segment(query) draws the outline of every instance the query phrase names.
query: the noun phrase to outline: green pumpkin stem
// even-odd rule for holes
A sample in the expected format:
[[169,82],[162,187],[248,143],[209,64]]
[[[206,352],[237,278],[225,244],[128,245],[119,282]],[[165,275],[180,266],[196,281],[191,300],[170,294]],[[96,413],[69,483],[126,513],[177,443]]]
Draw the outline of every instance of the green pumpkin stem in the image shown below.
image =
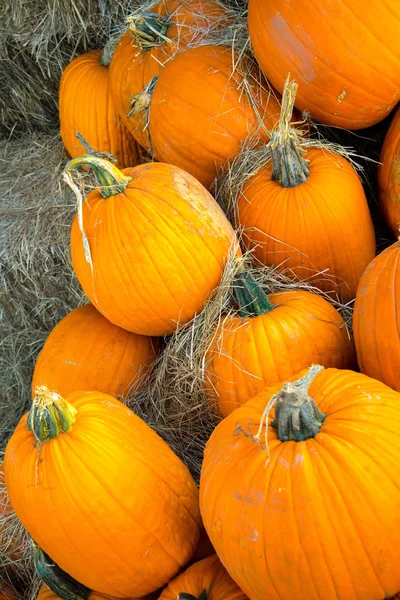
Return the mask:
[[236,275],[233,284],[233,289],[236,300],[239,306],[239,313],[242,318],[251,317],[256,317],[268,313],[276,307],[270,302],[267,296],[253,276],[247,272],[241,272]]
[[88,600],[91,590],[75,580],[58,566],[40,547],[34,544],[34,561],[35,569],[40,578],[55,595],[63,600]]
[[120,34],[117,34],[110,37],[108,41],[102,50],[99,61],[99,64],[108,68],[110,67],[110,65],[114,51],[118,42],[120,38]]
[[103,197],[107,198],[120,193],[124,192],[129,183],[132,179],[132,177],[124,175],[118,168],[109,161],[99,157],[100,156],[86,155],[71,159],[64,170],[64,174],[69,174],[74,170],[78,170],[84,166],[92,170],[99,186]]
[[171,21],[167,17],[151,12],[144,12],[144,13],[132,15],[127,18],[127,21],[132,39],[132,45],[140,47],[141,52],[145,52],[164,43],[172,43],[172,42],[167,35],[168,30],[171,25]]
[[198,597],[188,593],[179,593],[178,595],[178,599],[176,600],[208,600],[208,594],[206,589],[204,589]]
[[62,433],[67,433],[71,428],[75,421],[76,409],[58,394],[49,390],[45,386],[41,386],[36,389],[35,395],[27,420],[27,429],[33,433],[37,442],[41,444],[56,437]]
[[306,181],[309,175],[309,161],[304,157],[306,152],[300,145],[298,134],[295,129],[291,127],[291,122],[296,94],[298,86],[297,81],[290,81],[288,76],[285,85],[282,98],[282,104],[280,118],[272,133],[268,147],[271,151],[272,171],[272,180],[279,182],[282,187],[287,188],[294,187]]

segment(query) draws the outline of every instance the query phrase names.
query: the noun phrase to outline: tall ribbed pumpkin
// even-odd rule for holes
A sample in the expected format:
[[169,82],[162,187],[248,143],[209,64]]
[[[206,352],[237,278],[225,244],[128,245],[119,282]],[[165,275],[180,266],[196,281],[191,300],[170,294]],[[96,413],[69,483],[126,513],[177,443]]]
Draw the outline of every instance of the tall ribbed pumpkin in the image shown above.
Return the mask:
[[269,388],[232,413],[216,427],[206,447],[200,483],[200,505],[204,524],[217,553],[233,579],[252,600],[289,600],[298,599],[329,600],[377,600],[390,597],[400,590],[400,479],[398,466],[400,459],[400,395],[380,382],[352,371],[329,369],[321,372],[314,366],[309,372],[299,374],[288,383]]
[[85,165],[94,170],[100,187],[92,191],[82,205],[83,228],[87,241],[86,249],[77,214],[71,229],[71,247],[73,268],[85,292],[97,309],[114,324],[133,332],[146,335],[166,335],[174,332],[179,323],[185,323],[202,310],[207,299],[220,282],[226,260],[232,246],[237,243],[235,233],[222,210],[203,186],[194,178],[182,170],[164,163],[150,163],[120,172],[111,163],[92,157],[83,157],[70,161],[67,172]]
[[378,169],[379,196],[380,206],[387,224],[392,232],[393,236],[397,238],[400,234],[400,108],[398,108],[394,115],[383,144]]
[[188,470],[162,439],[128,408],[113,397],[97,392],[75,392],[64,399],[44,388],[38,389],[29,414],[24,415],[7,445],[4,462],[6,484],[12,505],[18,517],[33,539],[54,562],[74,579],[94,591],[118,597],[138,597],[156,590],[167,582],[185,565],[196,550],[201,523],[199,515],[197,488]]
[[360,281],[357,292],[353,316],[354,336],[359,366],[362,372],[383,382],[394,389],[400,392],[400,338],[399,327],[400,315],[399,311],[400,301],[400,242],[396,242],[377,256],[368,266]]
[[296,105],[299,109],[310,111],[313,118],[324,123],[349,129],[362,129],[380,121],[387,115],[400,99],[400,47],[398,40],[400,25],[400,3],[396,0],[383,1],[379,0],[319,0],[317,4],[311,0],[249,0],[248,24],[251,41],[258,61],[266,76],[277,89],[282,92],[288,71],[300,83]]
[[66,68],[61,76],[59,95],[59,112],[61,137],[66,148],[71,157],[81,156],[86,150],[76,136],[76,132],[80,133],[93,150],[110,153],[117,159],[117,164],[120,168],[133,167],[141,162],[141,154],[135,141],[122,122],[111,94],[110,88],[108,47],[102,51],[98,50],[86,53],[74,59]]
[[145,376],[160,347],[157,339],[134,334],[112,324],[91,305],[87,304],[72,311],[57,324],[48,337],[35,364],[32,383],[32,396],[34,398],[36,387],[44,385],[64,396],[74,391],[98,391],[112,395],[124,397],[134,388],[138,389],[141,379]]

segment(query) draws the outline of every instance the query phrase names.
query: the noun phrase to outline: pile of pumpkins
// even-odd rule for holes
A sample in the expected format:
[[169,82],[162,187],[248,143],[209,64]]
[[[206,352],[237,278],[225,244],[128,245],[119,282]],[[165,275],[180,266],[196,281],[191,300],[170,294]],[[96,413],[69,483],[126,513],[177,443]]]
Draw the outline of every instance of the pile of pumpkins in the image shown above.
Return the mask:
[[[42,587],[39,600],[78,597],[177,600],[383,600],[400,592],[400,266],[400,242],[395,242],[376,257],[374,228],[362,184],[351,163],[340,154],[308,143],[299,130],[296,108],[327,125],[359,130],[382,120],[400,100],[400,4],[392,1],[320,0],[317,6],[306,0],[249,0],[248,28],[256,60],[243,67],[236,47],[215,43],[216,32],[235,26],[233,14],[215,0],[164,0],[147,13],[135,13],[115,48],[91,52],[75,59],[62,75],[59,103],[62,140],[71,157],[63,176],[78,195],[78,209],[71,231],[71,264],[90,303],[72,311],[52,330],[34,367],[31,407],[10,438],[3,463],[8,496],[1,500],[3,510],[13,510],[35,543],[39,573],[50,588]],[[151,428],[122,402],[130,392],[140,389],[169,336],[200,313],[219,285],[228,261],[241,261],[242,250],[251,250],[257,263],[280,270],[295,282],[307,278],[322,294],[295,288],[267,295],[242,262],[231,288],[237,308],[217,324],[205,358],[204,393],[222,416],[206,445],[199,489],[186,466]],[[381,209],[396,239],[400,220],[400,112],[395,114],[384,144],[379,176]],[[241,185],[231,222],[210,193],[251,138],[255,150],[264,146],[266,159]],[[354,304],[354,340],[329,298]],[[97,185],[84,199],[79,189],[77,170],[92,171]]]

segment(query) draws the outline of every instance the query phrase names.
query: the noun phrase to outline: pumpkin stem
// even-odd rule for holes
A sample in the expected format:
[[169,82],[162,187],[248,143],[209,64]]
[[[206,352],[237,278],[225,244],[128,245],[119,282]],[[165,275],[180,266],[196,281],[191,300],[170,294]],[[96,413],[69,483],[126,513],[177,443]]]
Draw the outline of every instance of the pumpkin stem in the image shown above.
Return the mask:
[[27,429],[33,433],[38,443],[43,443],[51,439],[56,437],[61,433],[65,433],[69,431],[75,421],[76,409],[58,394],[49,390],[46,386],[41,386],[36,389],[35,396],[27,420]]
[[178,594],[178,599],[176,600],[208,600],[208,594],[206,589],[204,589],[198,597],[188,593],[183,593],[183,592]]
[[110,37],[108,41],[105,45],[100,55],[99,64],[108,68],[110,67],[110,65],[114,51],[118,42],[120,38],[120,34],[117,34]]
[[54,594],[63,600],[88,600],[91,590],[74,579],[57,565],[39,546],[34,543],[34,563],[36,571],[41,579]]
[[68,162],[68,163],[64,170],[65,174],[69,173],[74,170],[77,170],[83,167],[87,167],[91,169],[94,174],[101,191],[102,196],[105,198],[124,192],[128,184],[132,179],[132,177],[124,175],[117,167],[107,160],[105,160],[97,156],[86,155],[84,156],[77,157]]
[[145,129],[146,129],[148,125],[149,111],[151,101],[155,86],[158,79],[158,75],[152,79],[141,93],[137,94],[130,99],[129,104],[129,111],[127,114],[127,119],[138,113],[144,110],[148,111],[147,112],[147,117]]
[[239,314],[242,318],[249,317],[256,317],[268,313],[275,308],[251,273],[247,272],[241,272],[236,275],[233,284],[233,289],[236,300],[239,306]]
[[126,21],[128,24],[132,39],[132,45],[140,47],[141,52],[145,52],[164,43],[172,43],[171,39],[166,36],[168,30],[171,25],[171,21],[165,16],[150,12],[146,12],[129,16]]
[[267,147],[271,150],[272,170],[272,180],[279,182],[283,188],[295,187],[306,181],[309,175],[309,171],[308,160],[304,158],[305,150],[300,146],[298,134],[295,129],[291,127],[291,121],[298,84],[295,80],[291,81],[288,75],[283,92],[281,112],[279,121],[272,131],[271,139]]

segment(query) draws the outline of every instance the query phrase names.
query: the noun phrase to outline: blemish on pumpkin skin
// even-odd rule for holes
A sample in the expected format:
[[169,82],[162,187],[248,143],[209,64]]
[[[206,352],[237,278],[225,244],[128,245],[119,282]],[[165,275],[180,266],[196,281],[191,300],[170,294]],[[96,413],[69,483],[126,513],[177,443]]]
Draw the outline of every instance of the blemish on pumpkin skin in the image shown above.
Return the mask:
[[343,90],[337,97],[337,102],[340,103],[346,98],[347,94],[346,90]]
[[279,13],[270,20],[268,29],[269,35],[272,41],[277,48],[283,52],[284,56],[295,65],[295,67],[300,69],[303,77],[306,81],[311,82],[315,80],[315,74],[313,66],[313,56],[309,49],[295,35],[283,17]]

